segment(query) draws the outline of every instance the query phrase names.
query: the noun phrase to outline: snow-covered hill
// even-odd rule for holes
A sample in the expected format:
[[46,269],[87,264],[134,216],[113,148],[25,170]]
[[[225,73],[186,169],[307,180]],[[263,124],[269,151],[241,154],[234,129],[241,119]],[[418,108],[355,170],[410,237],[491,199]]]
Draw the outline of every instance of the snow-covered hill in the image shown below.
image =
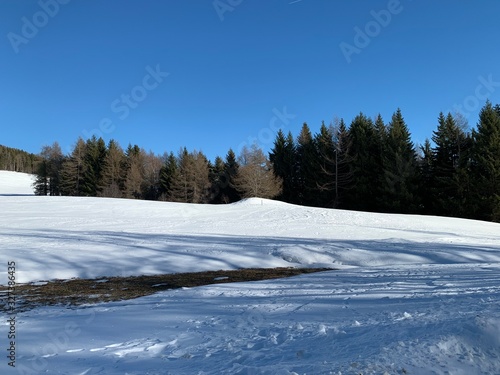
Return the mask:
[[32,185],[34,181],[34,175],[24,173],[7,171],[0,171],[0,195],[32,195],[34,194]]
[[[26,196],[0,196],[0,256],[4,263],[0,284],[7,283],[7,261],[15,261],[18,282],[59,278],[149,274],[248,267],[305,266],[335,267],[340,270],[280,280],[218,285],[168,291],[130,301],[100,304],[77,309],[45,307],[17,315],[16,369],[9,368],[6,358],[0,365],[0,373],[49,374],[424,374],[500,374],[500,224],[449,218],[377,214],[303,207],[256,198],[229,205],[211,206],[113,199]],[[7,348],[8,316],[1,316],[0,344]]]

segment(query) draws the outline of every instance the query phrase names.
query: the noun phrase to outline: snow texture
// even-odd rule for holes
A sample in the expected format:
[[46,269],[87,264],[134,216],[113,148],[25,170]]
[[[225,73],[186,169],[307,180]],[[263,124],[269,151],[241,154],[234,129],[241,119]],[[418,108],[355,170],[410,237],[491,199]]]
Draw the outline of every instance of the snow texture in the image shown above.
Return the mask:
[[[25,195],[30,179],[18,179],[9,172],[0,172],[0,254],[5,270],[0,272],[0,284],[7,284],[7,261],[15,261],[18,282],[39,281],[61,278],[151,274],[253,267],[310,266],[333,267],[339,270],[269,281],[212,285],[166,291],[133,300],[84,306],[79,308],[43,307],[16,315],[16,368],[8,367],[5,354],[0,363],[0,374],[336,374],[414,374],[459,375],[500,374],[500,224],[450,218],[380,214],[302,207],[256,198],[229,205],[199,205],[114,199],[20,196],[11,190],[18,181],[18,191]],[[0,346],[7,352],[8,314],[0,317]]]

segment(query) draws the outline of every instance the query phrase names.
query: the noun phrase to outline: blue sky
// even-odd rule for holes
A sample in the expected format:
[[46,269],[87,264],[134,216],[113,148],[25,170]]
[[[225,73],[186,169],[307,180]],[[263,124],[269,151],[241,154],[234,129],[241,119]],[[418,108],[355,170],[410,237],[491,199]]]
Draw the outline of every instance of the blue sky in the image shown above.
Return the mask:
[[1,144],[37,153],[43,145],[58,141],[67,153],[79,136],[102,135],[105,140],[117,139],[124,148],[130,142],[159,154],[178,150],[182,146],[203,151],[211,159],[256,140],[266,151],[271,148],[277,128],[297,134],[304,121],[316,133],[323,119],[328,125],[335,117],[343,117],[348,124],[361,111],[372,118],[381,112],[385,122],[399,106],[415,141],[422,143],[435,130],[438,113],[460,107],[472,127],[476,124],[478,111],[488,97],[494,103],[500,103],[500,51],[498,47],[500,2],[493,0],[473,1],[457,0],[392,0],[388,1],[278,0],[176,0],[43,0],[39,1],[1,0],[0,5],[0,100]]

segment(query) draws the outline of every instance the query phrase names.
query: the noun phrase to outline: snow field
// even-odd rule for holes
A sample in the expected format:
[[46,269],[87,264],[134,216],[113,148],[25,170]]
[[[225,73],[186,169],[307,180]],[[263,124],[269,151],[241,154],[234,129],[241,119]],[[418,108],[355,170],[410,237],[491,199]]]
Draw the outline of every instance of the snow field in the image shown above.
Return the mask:
[[[13,191],[25,191],[28,179],[0,171],[0,254],[5,271],[0,271],[0,285],[7,282],[7,261],[15,261],[17,282],[39,281],[60,278],[151,274],[253,267],[308,266],[334,267],[338,270],[299,276],[294,278],[246,283],[222,284],[166,291],[138,299],[77,307],[42,307],[16,315],[16,369],[7,365],[7,357],[0,361],[0,374],[130,374],[336,374],[500,375],[500,224],[449,218],[375,214],[294,206],[256,198],[224,206],[195,205],[115,199],[19,196]],[[8,348],[9,314],[0,315],[0,348]]]

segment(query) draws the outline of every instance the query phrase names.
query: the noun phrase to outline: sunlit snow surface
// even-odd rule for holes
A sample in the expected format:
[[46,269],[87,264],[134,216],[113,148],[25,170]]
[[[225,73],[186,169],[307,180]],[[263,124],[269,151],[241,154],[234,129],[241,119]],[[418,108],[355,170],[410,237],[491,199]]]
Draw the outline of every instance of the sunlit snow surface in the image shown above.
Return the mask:
[[[15,196],[13,178],[0,171],[0,256],[4,269],[0,273],[0,285],[7,282],[7,261],[15,261],[18,281],[23,282],[60,278],[150,274],[252,267],[313,266],[332,267],[340,270],[279,280],[209,286],[168,291],[133,300],[74,308],[46,307],[18,314],[16,325],[16,369],[9,368],[5,354],[0,361],[0,374],[375,374],[500,374],[500,224],[448,218],[377,214],[301,207],[256,198],[230,205],[216,206],[110,199],[55,197]],[[1,315],[0,346],[7,353],[8,315]],[[18,191],[26,195],[26,181],[20,181]]]

